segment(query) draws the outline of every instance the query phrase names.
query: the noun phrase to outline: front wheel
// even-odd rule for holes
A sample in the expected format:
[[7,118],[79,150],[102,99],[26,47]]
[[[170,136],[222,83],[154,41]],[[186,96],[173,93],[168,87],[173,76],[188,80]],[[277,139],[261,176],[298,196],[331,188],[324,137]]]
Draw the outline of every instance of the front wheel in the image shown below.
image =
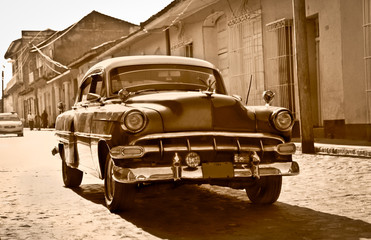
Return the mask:
[[277,201],[281,191],[282,181],[282,176],[265,176],[255,180],[254,184],[252,186],[245,189],[248,197],[251,201],[252,203],[257,204],[271,204]]
[[83,172],[77,169],[69,167],[65,162],[66,161],[62,160],[62,173],[64,185],[69,188],[77,187],[81,184],[83,176]]
[[133,206],[135,197],[136,189],[136,184],[132,184],[116,182],[113,178],[113,168],[114,164],[109,154],[107,157],[105,171],[104,187],[105,193],[105,200],[107,208],[112,212],[117,212],[130,209]]

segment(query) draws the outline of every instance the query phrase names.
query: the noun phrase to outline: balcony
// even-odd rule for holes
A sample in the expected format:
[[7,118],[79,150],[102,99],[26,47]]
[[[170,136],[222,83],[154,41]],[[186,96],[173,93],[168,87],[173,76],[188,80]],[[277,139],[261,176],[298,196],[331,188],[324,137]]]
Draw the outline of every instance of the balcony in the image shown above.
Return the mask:
[[23,83],[22,79],[20,77],[19,79],[19,74],[17,73],[18,74],[14,74],[10,81],[7,84],[5,91],[8,93],[8,92],[13,90],[17,88],[17,87]]

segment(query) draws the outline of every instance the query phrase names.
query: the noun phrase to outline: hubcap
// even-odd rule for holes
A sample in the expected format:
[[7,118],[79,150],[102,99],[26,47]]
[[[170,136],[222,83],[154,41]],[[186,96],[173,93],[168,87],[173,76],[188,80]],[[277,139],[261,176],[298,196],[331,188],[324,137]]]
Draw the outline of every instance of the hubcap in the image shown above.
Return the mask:
[[107,194],[110,200],[114,199],[113,198],[115,187],[115,182],[112,176],[113,174],[113,168],[112,159],[109,159],[108,167],[107,172],[107,180],[106,184],[107,190]]

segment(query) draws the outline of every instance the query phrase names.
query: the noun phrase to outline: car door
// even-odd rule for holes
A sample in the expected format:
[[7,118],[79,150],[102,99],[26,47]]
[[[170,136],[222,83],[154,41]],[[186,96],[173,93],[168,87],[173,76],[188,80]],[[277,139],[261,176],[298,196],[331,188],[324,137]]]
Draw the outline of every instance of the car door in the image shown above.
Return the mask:
[[92,74],[86,77],[83,81],[79,90],[80,91],[78,99],[74,107],[75,111],[74,122],[74,132],[76,143],[79,166],[79,170],[80,169],[93,175],[99,177],[100,173],[99,165],[95,158],[93,158],[92,154],[91,145],[95,138],[94,130],[92,127],[92,120],[95,113],[100,110],[100,103],[97,97],[91,98],[92,94],[96,94],[100,95],[104,86],[102,74],[101,72],[93,72]]

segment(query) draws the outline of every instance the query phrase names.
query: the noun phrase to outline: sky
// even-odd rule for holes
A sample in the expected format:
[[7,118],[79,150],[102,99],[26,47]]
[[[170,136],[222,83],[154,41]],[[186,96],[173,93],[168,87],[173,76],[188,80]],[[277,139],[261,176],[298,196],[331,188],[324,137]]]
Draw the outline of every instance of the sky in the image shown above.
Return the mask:
[[1,0],[0,5],[0,69],[4,71],[5,75],[4,80],[4,90],[7,83],[11,78],[12,74],[11,65],[4,56],[8,48],[13,41],[21,38],[21,30],[40,30],[51,29],[56,31],[65,29],[87,15],[94,10],[106,15],[114,17],[131,23],[138,24],[145,21],[171,3],[173,0],[61,0]]

